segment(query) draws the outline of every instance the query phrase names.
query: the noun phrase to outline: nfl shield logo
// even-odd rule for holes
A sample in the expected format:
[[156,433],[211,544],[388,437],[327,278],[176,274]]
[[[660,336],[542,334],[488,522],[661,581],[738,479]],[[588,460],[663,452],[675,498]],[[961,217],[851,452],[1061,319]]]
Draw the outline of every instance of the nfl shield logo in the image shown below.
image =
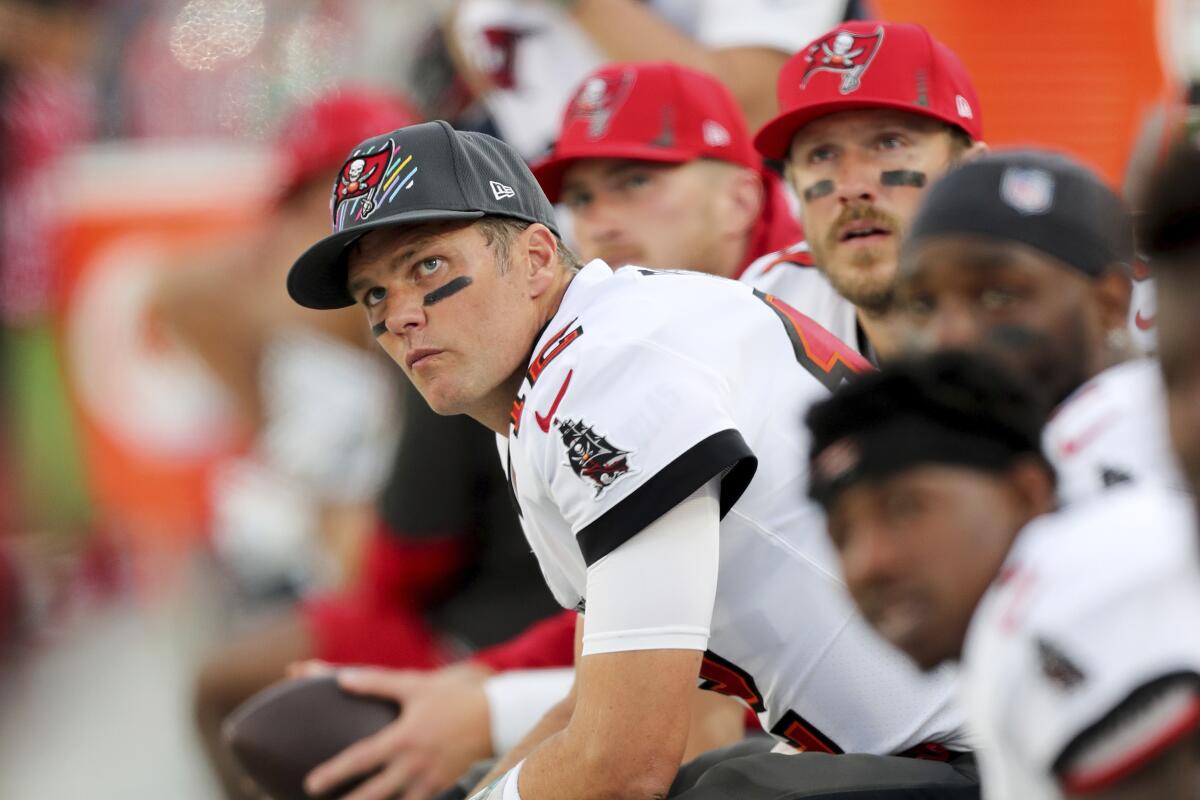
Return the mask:
[[1000,193],[1003,200],[1022,214],[1029,215],[1045,213],[1052,206],[1054,191],[1054,180],[1052,175],[1044,170],[1034,168],[1010,167],[1004,173],[1001,180]]

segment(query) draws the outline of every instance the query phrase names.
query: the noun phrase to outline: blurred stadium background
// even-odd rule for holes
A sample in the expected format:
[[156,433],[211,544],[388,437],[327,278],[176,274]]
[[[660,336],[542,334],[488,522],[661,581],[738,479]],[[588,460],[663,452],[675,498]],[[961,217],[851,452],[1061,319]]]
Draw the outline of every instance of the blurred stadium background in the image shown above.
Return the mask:
[[[481,111],[456,75],[441,31],[451,0],[0,0],[0,798],[20,800],[151,798],[210,800],[218,795],[201,759],[190,716],[190,685],[201,653],[236,627],[297,595],[346,580],[354,571],[356,538],[304,502],[304,479],[255,473],[255,443],[234,398],[178,339],[158,300],[164,274],[204,267],[204,255],[271,215],[280,178],[271,141],[285,112],[335,86],[353,84],[403,92],[427,116],[479,122]],[[1161,134],[1200,75],[1200,0],[1025,0],[963,3],[955,0],[878,0],[856,4],[860,13],[922,23],[963,57],[980,90],[992,144],[1041,142],[1073,150],[1127,189],[1161,145]],[[230,301],[247,289],[231,282]]]

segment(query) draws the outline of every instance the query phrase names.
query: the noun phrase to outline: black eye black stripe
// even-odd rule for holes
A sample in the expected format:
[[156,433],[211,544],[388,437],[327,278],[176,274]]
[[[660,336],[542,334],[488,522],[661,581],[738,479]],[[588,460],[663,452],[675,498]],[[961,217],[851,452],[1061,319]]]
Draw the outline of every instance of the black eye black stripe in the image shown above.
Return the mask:
[[424,306],[430,306],[449,297],[472,284],[472,278],[465,276],[460,276],[449,281],[442,286],[430,292],[424,296],[423,303]]
[[810,202],[833,193],[835,187],[833,181],[828,179],[823,179],[815,183],[808,187],[803,191],[804,199]]
[[922,188],[926,183],[927,177],[924,172],[909,170],[891,170],[881,172],[880,180],[883,185],[890,186],[908,186],[916,188]]

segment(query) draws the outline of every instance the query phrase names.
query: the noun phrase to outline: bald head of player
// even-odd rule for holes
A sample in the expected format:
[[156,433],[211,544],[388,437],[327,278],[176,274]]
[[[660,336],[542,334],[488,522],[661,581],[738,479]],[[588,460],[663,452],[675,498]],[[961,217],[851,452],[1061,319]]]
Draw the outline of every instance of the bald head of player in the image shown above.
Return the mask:
[[571,214],[574,242],[584,261],[599,257],[614,267],[635,264],[657,268],[693,270],[733,278],[756,258],[796,242],[802,233],[791,215],[780,179],[766,170],[752,146],[744,118],[731,92],[716,77],[667,61],[608,64],[585,77],[564,112],[558,138],[551,153],[531,168],[550,201],[565,205]]
[[897,289],[903,323],[912,345],[919,350],[952,348],[988,350],[1037,383],[1052,404],[1060,402],[1087,379],[1133,355],[1127,326],[1134,256],[1131,221],[1122,202],[1093,171],[1064,156],[1036,151],[1012,151],[987,155],[960,166],[930,190],[906,239]]
[[997,363],[975,355],[949,352],[916,359],[898,359],[877,373],[862,375],[810,410],[806,420],[812,432],[810,494],[827,510],[829,534],[838,551],[848,588],[865,617],[877,631],[926,670],[958,656],[975,607],[996,574],[1019,530],[1033,518],[1052,509],[1054,501],[1054,476],[1040,452],[1041,405]]
[[778,94],[781,114],[756,133],[755,145],[764,156],[785,162],[786,175],[799,200],[800,216],[815,262],[839,294],[857,307],[859,321],[881,356],[890,357],[896,350],[889,324],[900,245],[925,189],[954,164],[983,151],[981,114],[978,99],[966,70],[956,56],[919,25],[873,22],[844,23],[803,48],[785,65],[778,79]]
[[1168,414],[1172,443],[1186,474],[1194,496],[1200,497],[1200,146],[1196,133],[1176,141],[1167,159],[1151,181],[1144,203],[1142,244],[1151,261],[1158,287],[1157,307],[1158,349],[1168,401]]

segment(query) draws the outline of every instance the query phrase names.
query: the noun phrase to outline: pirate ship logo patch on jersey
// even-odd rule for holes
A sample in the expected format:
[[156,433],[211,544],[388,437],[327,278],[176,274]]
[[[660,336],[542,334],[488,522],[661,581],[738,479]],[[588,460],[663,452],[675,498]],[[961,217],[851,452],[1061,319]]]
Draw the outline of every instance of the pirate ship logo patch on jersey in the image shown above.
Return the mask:
[[594,76],[585,81],[569,105],[565,126],[579,119],[586,120],[588,127],[588,136],[594,139],[603,138],[606,134],[612,117],[628,97],[635,79],[635,75],[632,69],[626,69],[619,75]]
[[367,219],[382,205],[393,200],[400,191],[413,186],[413,177],[417,170],[412,164],[412,155],[401,156],[390,138],[380,144],[355,151],[344,164],[334,185],[331,207],[331,212],[334,232],[341,231],[349,220],[358,221]]
[[873,33],[858,34],[843,30],[831,33],[809,46],[805,54],[807,65],[800,82],[801,88],[805,88],[810,77],[819,72],[831,72],[841,74],[840,94],[848,94],[858,89],[863,75],[882,45],[884,30],[880,25]]
[[556,424],[566,450],[567,459],[566,463],[578,476],[594,485],[597,499],[621,477],[637,471],[630,467],[627,457],[632,451],[617,448],[581,420],[576,421],[568,419]]

